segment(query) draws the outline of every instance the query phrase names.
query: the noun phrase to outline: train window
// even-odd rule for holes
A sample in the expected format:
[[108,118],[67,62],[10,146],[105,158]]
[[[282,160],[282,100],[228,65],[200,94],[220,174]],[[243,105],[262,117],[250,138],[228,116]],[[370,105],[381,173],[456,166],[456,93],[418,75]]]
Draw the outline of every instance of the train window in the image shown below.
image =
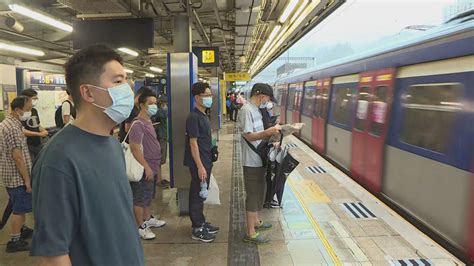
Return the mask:
[[312,116],[314,111],[316,95],[316,87],[314,86],[306,86],[305,89],[303,103],[303,115],[308,116]]
[[383,126],[385,123],[387,109],[387,105],[388,87],[386,86],[380,86],[375,89],[375,93],[374,98],[372,102],[371,115],[371,124],[370,128],[369,133],[375,136],[381,136],[383,130]]
[[436,84],[411,85],[402,96],[402,105],[404,113],[400,135],[400,138],[403,142],[440,153],[446,153],[449,143],[450,135],[453,129],[456,114],[460,112],[463,108],[462,104],[463,86],[459,83],[440,83]]
[[364,131],[365,125],[365,123],[367,116],[369,104],[369,100],[370,96],[368,87],[363,87],[362,89],[361,87],[358,95],[358,99],[354,129],[358,130],[359,131]]
[[325,121],[327,118],[328,108],[329,90],[327,87],[322,90],[321,100],[321,104],[322,106],[321,111],[319,114],[319,116],[323,118]]
[[293,111],[295,106],[295,100],[296,88],[294,86],[290,86],[288,95],[288,99],[287,103],[288,103],[287,109],[291,111]]
[[335,91],[336,96],[334,108],[333,113],[334,121],[340,124],[347,125],[351,124],[350,123],[351,116],[352,98],[352,90],[354,89],[348,88],[340,88]]

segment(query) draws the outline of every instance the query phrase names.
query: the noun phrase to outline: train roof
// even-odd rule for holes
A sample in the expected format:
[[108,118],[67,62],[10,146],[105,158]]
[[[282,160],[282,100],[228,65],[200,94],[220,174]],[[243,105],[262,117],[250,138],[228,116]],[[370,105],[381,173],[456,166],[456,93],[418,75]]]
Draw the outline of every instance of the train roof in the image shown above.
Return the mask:
[[[393,52],[399,51],[409,47],[430,42],[451,36],[464,33],[470,33],[474,32],[474,10],[466,16],[463,16],[455,20],[452,20],[443,25],[414,36],[394,42],[384,46],[369,50],[365,52],[356,54],[339,59],[317,66],[306,69],[276,80],[275,85],[292,82],[301,82],[301,81],[322,77],[312,77],[311,73],[323,72],[332,68],[335,68],[346,65],[349,63],[370,59],[374,57]],[[473,34],[468,34],[468,38],[473,39],[473,42],[467,42],[472,47],[468,49],[470,53],[474,53],[474,39]],[[365,69],[361,71],[369,71],[373,69]],[[352,73],[358,73],[356,71]]]

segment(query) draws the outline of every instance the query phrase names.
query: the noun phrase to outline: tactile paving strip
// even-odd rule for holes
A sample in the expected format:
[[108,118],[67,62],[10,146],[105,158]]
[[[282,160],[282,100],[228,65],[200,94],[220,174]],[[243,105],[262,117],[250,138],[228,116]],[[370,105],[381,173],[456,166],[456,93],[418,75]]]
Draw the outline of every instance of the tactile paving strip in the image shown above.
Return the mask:
[[245,191],[244,186],[243,171],[241,163],[241,152],[240,135],[236,126],[234,133],[232,175],[232,191],[230,207],[229,235],[228,240],[228,265],[260,265],[260,260],[257,246],[243,242],[243,238],[246,233],[245,204]]
[[293,143],[289,143],[285,145],[287,146],[285,147],[293,148],[297,147],[297,145]]
[[359,219],[376,219],[377,217],[361,202],[349,202],[341,204],[348,214],[354,218]]

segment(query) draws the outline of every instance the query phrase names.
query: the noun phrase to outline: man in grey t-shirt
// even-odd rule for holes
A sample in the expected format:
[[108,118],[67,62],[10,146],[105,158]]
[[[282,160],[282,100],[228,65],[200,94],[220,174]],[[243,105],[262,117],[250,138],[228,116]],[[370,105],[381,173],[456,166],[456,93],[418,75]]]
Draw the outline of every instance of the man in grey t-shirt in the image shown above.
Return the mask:
[[246,194],[247,233],[243,241],[259,244],[268,243],[268,239],[259,234],[259,231],[270,229],[272,225],[261,221],[257,212],[262,211],[265,191],[265,168],[260,157],[249,145],[250,144],[256,149],[262,140],[278,133],[280,126],[276,125],[265,130],[259,108],[265,108],[267,103],[274,100],[273,91],[269,84],[257,83],[252,88],[250,101],[244,105],[240,111],[238,120],[242,134],[242,150],[242,161],[244,174]]

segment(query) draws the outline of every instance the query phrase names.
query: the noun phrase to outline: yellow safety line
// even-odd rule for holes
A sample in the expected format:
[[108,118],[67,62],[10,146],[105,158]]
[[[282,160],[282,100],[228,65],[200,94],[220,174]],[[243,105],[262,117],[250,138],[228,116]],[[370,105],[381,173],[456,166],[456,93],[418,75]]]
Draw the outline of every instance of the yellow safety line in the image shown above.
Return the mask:
[[297,199],[304,211],[306,215],[309,219],[314,230],[315,230],[319,237],[326,250],[330,256],[333,262],[336,266],[341,266],[343,265],[336,253],[334,249],[333,249],[321,228],[317,221],[314,219],[311,213],[304,203],[303,198],[301,194],[295,187],[290,178],[289,180],[290,188],[294,193]]

